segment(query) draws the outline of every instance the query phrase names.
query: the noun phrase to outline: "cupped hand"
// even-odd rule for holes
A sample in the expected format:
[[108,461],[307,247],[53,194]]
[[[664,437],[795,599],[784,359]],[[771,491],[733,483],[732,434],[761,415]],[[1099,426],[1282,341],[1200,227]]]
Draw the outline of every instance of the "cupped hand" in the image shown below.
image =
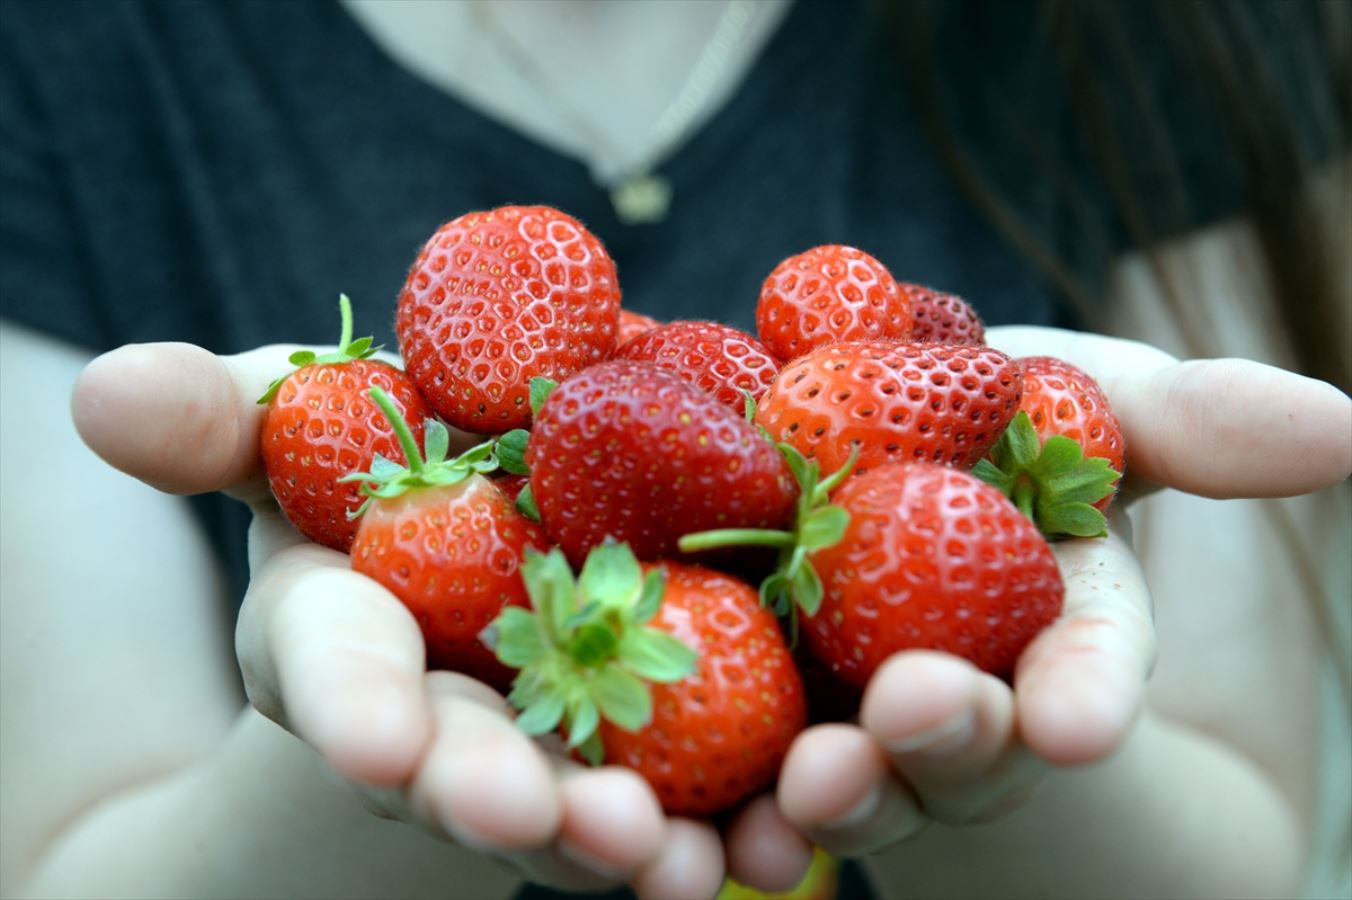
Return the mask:
[[865,692],[857,724],[824,724],[806,730],[792,746],[782,769],[775,804],[765,798],[752,802],[727,832],[730,874],[765,888],[781,888],[799,878],[809,859],[810,841],[844,857],[873,853],[920,833],[931,821],[956,824],[990,821],[1019,807],[1055,769],[1105,760],[1124,743],[1141,713],[1155,651],[1151,595],[1133,549],[1125,505],[1156,488],[1168,487],[1213,498],[1279,497],[1311,492],[1346,479],[1352,470],[1352,400],[1329,385],[1244,359],[1179,362],[1162,351],[1136,342],[1044,328],[991,328],[989,344],[1016,356],[1053,354],[1089,371],[1103,386],[1124,428],[1128,457],[1122,496],[1109,510],[1109,537],[1054,544],[1066,586],[1064,615],[1032,643],[1020,659],[1012,686],[955,657],[921,650],[898,653],[878,670]]
[[254,516],[249,535],[251,581],[236,628],[236,650],[247,693],[255,708],[306,742],[361,793],[375,814],[398,819],[503,859],[532,880],[576,891],[629,881],[641,894],[666,897],[713,895],[723,875],[723,849],[710,825],[665,818],[651,788],[631,770],[613,767],[586,769],[544,749],[518,730],[503,698],[487,686],[455,673],[425,671],[423,642],[416,621],[384,587],[350,569],[348,556],[307,542],[283,518],[267,489],[258,448],[263,409],[255,402],[272,379],[289,370],[290,346],[274,346],[224,358],[185,343],[123,346],[89,364],[73,393],[73,415],[84,441],[110,464],[162,490],[182,494],[222,490],[250,505]]

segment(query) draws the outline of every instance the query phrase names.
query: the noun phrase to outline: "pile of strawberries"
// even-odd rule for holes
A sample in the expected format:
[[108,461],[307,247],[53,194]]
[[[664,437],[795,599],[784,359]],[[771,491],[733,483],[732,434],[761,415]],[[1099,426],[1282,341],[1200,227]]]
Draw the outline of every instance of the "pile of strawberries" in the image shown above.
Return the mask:
[[396,327],[405,372],[376,359],[369,337],[353,341],[350,307],[343,297],[343,336],[333,354],[299,353],[269,392],[261,446],[273,492],[291,522],[314,541],[351,554],[353,568],[381,582],[407,605],[424,631],[428,666],[466,672],[510,693],[520,726],[533,735],[559,730],[579,757],[631,766],[649,779],[669,813],[705,815],[725,809],[773,782],[784,753],[811,715],[807,698],[859,690],[888,655],[910,648],[942,649],[1008,678],[1022,649],[1062,611],[1063,585],[1047,539],[1099,536],[1124,462],[1122,435],[1100,389],[1084,372],[1051,357],[1015,359],[986,346],[979,316],[959,297],[896,281],[879,261],[854,248],[825,245],[786,259],[767,276],[756,308],[759,338],[711,321],[659,322],[622,309],[617,272],[603,245],[574,218],[539,205],[470,213],[439,227],[416,257],[399,298]]

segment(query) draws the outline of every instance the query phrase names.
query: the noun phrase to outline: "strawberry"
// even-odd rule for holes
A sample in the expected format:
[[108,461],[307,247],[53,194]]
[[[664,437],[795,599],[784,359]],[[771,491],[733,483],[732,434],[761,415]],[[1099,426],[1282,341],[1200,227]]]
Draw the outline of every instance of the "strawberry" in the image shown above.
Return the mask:
[[[1086,457],[1103,457],[1117,472],[1125,469],[1125,442],[1120,425],[1101,387],[1089,374],[1067,362],[1051,357],[1039,356],[1020,358],[1024,375],[1020,409],[1028,413],[1039,438],[1044,442],[1053,435],[1065,435],[1080,444]],[[1105,498],[1103,509],[1112,498]]]
[[910,301],[881,262],[856,248],[825,244],[782,261],[764,281],[757,307],[757,328],[761,340],[780,362],[788,362],[819,347],[837,342],[885,339],[906,340],[912,329]]
[[747,420],[673,374],[646,363],[614,359],[578,373],[551,391],[537,413],[524,460],[531,474],[529,492],[547,533],[576,565],[608,536],[629,544],[640,559],[653,560],[672,554],[681,534],[713,527],[776,528],[789,521],[795,505],[794,482],[784,459]]
[[413,436],[382,390],[373,388],[372,398],[394,422],[408,464],[405,468],[379,456],[368,472],[355,473],[345,480],[360,482],[367,498],[360,513],[360,525],[351,549],[351,568],[383,584],[412,612],[424,635],[429,668],[461,671],[504,691],[513,676],[479,640],[479,634],[508,605],[525,606],[529,600],[519,570],[527,548],[542,549],[548,545],[539,527],[516,511],[511,501],[482,474],[496,468],[491,441],[447,461],[448,431],[433,418],[426,424],[426,457],[421,456]]
[[421,439],[424,420],[433,415],[408,377],[394,366],[369,357],[377,351],[369,337],[352,340],[352,313],[349,298],[341,295],[342,334],[335,352],[319,355],[305,349],[291,354],[290,361],[298,369],[274,381],[258,402],[267,405],[261,429],[260,448],[271,491],[288,520],[308,539],[346,553],[358,528],[350,516],[363,502],[356,485],[339,484],[342,475],[370,466],[376,455],[402,461],[399,443],[385,415],[366,398],[368,389],[377,385],[391,394],[396,407],[406,419],[416,441]]
[[859,448],[859,473],[888,461],[922,460],[970,469],[997,439],[1017,409],[1022,386],[1018,366],[1005,355],[991,348],[878,342],[833,345],[821,348],[783,368],[761,401],[754,420],[777,441],[784,441],[829,471],[843,466],[853,445]]
[[755,399],[762,395],[778,372],[778,364],[759,340],[730,326],[708,321],[678,321],[653,329],[627,342],[618,349],[615,358],[648,362],[670,371],[714,397],[737,412],[744,412],[748,392]]
[[[763,606],[772,607],[777,615],[787,616],[796,633],[797,620],[790,615],[795,605],[812,612],[820,605],[822,590],[821,582],[808,556],[812,551],[833,545],[840,540],[848,523],[848,512],[829,503],[831,493],[850,475],[858,456],[857,448],[853,449],[845,464],[829,476],[822,479],[818,462],[806,458],[790,445],[782,443],[777,446],[799,487],[791,530],[737,527],[687,533],[678,540],[678,549],[686,553],[721,551],[734,547],[740,548],[745,559],[749,548],[775,548],[779,557],[760,584],[760,598]],[[760,565],[757,570],[764,571],[768,566]]]
[[634,338],[663,324],[651,317],[622,308],[620,312],[619,329],[617,348],[623,345]]
[[1061,615],[1064,589],[1055,558],[1039,531],[998,491],[965,472],[928,463],[883,465],[846,482],[831,499],[850,515],[842,541],[812,553],[811,562],[825,587],[820,609],[798,611],[809,649],[845,682],[863,688],[876,668],[894,652],[925,647],[962,656],[986,671],[1007,677],[1021,652],[1038,632]]
[[1022,358],[1023,388],[1019,413],[990,452],[990,459],[981,461],[973,473],[1000,489],[1051,538],[1069,536],[1086,537],[1101,536],[1107,532],[1103,514],[1111,503],[1125,466],[1125,443],[1121,428],[1101,388],[1090,375],[1063,360],[1042,356]]
[[899,290],[910,298],[913,327],[909,340],[918,343],[985,345],[984,327],[976,311],[962,298],[919,285],[899,282]]
[[536,375],[558,380],[610,356],[617,344],[620,294],[615,266],[602,244],[575,219],[549,207],[506,206],[487,212],[468,213],[442,225],[427,241],[412,266],[399,299],[396,326],[401,351],[409,373],[431,406],[450,424],[473,433],[498,434],[529,423],[528,383]]
[[588,760],[629,766],[649,781],[669,815],[705,816],[727,809],[771,783],[793,738],[806,725],[803,686],[774,616],[759,605],[755,591],[746,584],[712,570],[670,562],[641,567],[627,547],[606,542],[590,554],[576,583],[561,552],[531,556],[524,569],[535,613],[511,608],[498,618],[489,634],[503,663],[521,668],[508,700],[524,711],[516,721],[529,734],[544,734],[561,726],[570,746]]
[[508,499],[514,503],[529,483],[528,475],[503,472],[493,479],[495,485]]

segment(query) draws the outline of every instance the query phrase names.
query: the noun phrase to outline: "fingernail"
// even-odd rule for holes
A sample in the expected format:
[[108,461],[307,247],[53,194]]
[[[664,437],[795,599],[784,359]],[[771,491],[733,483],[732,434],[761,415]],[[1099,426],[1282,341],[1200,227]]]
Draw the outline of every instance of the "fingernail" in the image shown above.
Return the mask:
[[597,857],[589,852],[584,850],[566,838],[560,838],[557,844],[558,850],[562,856],[585,869],[604,878],[619,881],[623,881],[633,873]]
[[842,829],[863,823],[872,817],[877,811],[881,805],[882,791],[881,785],[875,785],[869,792],[848,811],[837,819],[823,824],[823,827],[831,829]]
[[914,754],[918,753],[931,756],[942,756],[954,753],[966,746],[974,735],[976,726],[975,715],[971,709],[927,730],[889,743],[886,748],[893,754]]

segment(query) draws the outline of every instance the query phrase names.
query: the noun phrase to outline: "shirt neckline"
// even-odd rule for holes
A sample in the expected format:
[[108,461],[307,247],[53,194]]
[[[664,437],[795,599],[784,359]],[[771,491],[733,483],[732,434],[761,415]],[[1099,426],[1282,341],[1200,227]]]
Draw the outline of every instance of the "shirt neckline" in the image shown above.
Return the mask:
[[[421,132],[467,153],[474,164],[485,169],[522,200],[546,196],[613,218],[607,189],[594,183],[589,165],[579,157],[525,134],[418,74],[387,52],[342,4],[333,3],[342,30],[353,49],[349,56],[376,80],[382,96],[399,99],[379,105],[376,115],[385,121],[375,127],[396,128],[415,136]],[[677,191],[693,185],[703,167],[724,148],[736,144],[737,132],[755,126],[760,111],[794,75],[792,68],[820,29],[822,5],[812,0],[794,0],[737,84],[716,111],[647,169],[668,179]],[[447,164],[465,165],[469,160],[456,159]]]

